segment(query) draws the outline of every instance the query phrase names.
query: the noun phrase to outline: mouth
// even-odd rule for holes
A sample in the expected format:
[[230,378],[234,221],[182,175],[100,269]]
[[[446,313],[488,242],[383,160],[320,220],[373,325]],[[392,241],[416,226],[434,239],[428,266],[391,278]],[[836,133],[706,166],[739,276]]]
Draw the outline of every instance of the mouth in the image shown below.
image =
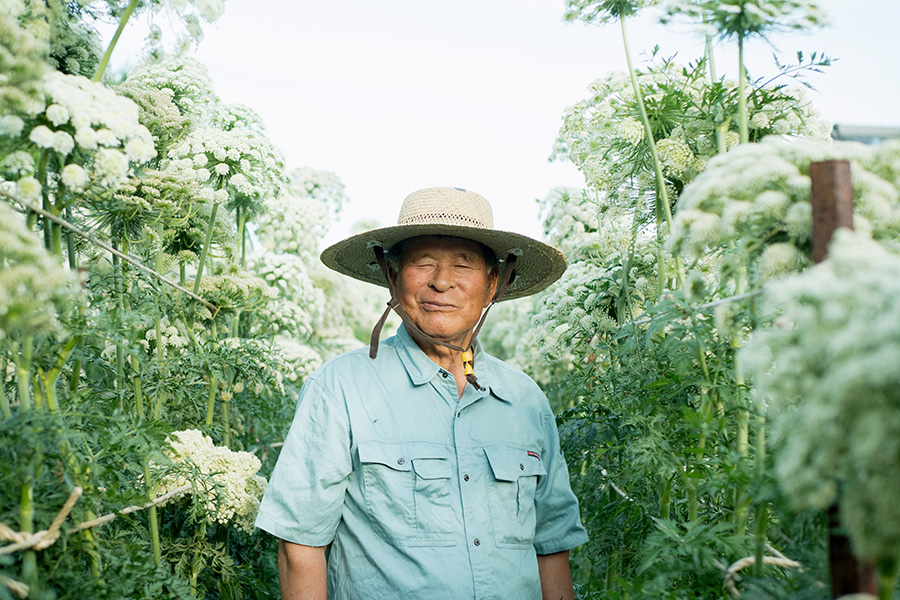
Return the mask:
[[420,303],[420,305],[424,310],[429,311],[436,311],[434,312],[446,311],[455,309],[455,305],[451,304],[434,301],[425,301]]

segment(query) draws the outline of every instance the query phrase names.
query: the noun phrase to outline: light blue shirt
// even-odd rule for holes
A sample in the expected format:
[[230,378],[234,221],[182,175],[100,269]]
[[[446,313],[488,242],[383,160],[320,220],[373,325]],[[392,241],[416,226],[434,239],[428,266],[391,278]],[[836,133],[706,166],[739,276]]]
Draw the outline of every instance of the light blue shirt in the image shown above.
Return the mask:
[[369,359],[366,348],[333,358],[305,380],[294,419],[260,507],[255,525],[284,540],[310,546],[331,545],[327,553],[329,598],[335,600],[388,599],[466,600],[489,599],[540,600],[541,594],[536,555],[568,550],[587,541],[560,447],[555,420],[544,394],[528,376],[476,348],[475,369],[482,392],[468,384],[461,399],[453,377],[425,355],[402,325],[396,335],[382,342],[377,359]]

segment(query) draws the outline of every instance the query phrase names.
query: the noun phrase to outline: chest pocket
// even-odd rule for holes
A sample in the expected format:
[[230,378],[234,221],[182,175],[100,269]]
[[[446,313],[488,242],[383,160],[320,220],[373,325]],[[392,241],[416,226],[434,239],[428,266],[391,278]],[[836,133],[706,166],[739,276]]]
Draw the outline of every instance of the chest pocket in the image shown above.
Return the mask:
[[455,544],[455,533],[461,529],[451,501],[451,485],[452,467],[449,449],[444,445],[425,442],[409,442],[389,443],[378,441],[359,442],[358,449],[362,475],[362,484],[367,512],[378,535],[387,542],[400,546],[449,546]]
[[537,482],[539,477],[546,475],[546,470],[540,458],[529,454],[525,450],[512,447],[485,447],[485,452],[493,477],[488,483],[490,508],[496,544],[501,547],[518,547],[533,544],[536,523],[534,500]]

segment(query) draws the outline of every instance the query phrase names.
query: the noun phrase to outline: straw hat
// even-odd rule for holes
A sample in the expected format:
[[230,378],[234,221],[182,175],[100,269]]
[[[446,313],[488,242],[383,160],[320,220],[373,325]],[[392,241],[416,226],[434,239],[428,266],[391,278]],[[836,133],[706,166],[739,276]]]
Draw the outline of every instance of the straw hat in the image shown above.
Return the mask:
[[516,255],[515,278],[501,299],[519,298],[539,292],[558,279],[566,269],[566,259],[560,251],[549,245],[520,234],[494,229],[491,206],[485,198],[475,192],[453,187],[433,187],[414,192],[407,196],[402,205],[396,226],[380,228],[352,236],[329,247],[322,252],[321,259],[326,266],[345,275],[384,287],[386,282],[372,248],[379,245],[386,252],[397,243],[417,236],[436,235],[453,236],[476,241],[492,249],[502,262],[509,254]]

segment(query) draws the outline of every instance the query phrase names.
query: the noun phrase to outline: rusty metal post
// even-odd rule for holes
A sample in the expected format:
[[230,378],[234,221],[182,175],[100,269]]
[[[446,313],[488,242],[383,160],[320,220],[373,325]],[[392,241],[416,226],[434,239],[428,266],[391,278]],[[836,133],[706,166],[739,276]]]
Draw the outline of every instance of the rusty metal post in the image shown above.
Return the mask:
[[[826,258],[828,246],[836,229],[840,227],[853,228],[853,192],[849,161],[826,161],[810,163],[812,213],[813,259],[817,264]],[[877,594],[874,564],[857,560],[853,553],[849,540],[841,530],[838,507],[834,505],[828,510],[829,542],[829,566],[832,588],[832,598],[858,593]]]
[[827,254],[827,249],[835,230],[842,226],[853,230],[853,190],[849,162],[844,160],[814,162],[810,164],[812,219],[812,246],[813,258],[816,263],[822,262]]

